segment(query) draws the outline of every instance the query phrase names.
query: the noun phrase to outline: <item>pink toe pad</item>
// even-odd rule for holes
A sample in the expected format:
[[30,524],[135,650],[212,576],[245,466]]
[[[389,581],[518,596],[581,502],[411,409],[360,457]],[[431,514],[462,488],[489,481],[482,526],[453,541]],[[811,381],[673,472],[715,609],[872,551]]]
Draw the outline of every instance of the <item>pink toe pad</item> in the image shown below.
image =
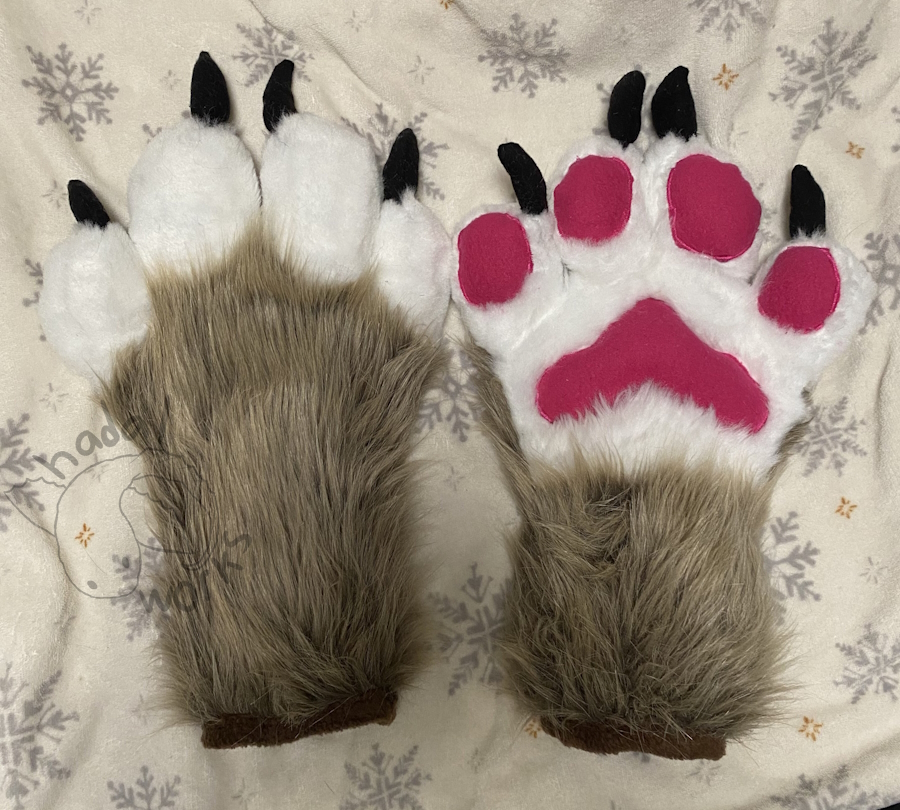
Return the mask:
[[554,191],[554,211],[559,233],[564,237],[598,243],[608,240],[622,232],[630,219],[632,199],[633,177],[626,163],[618,158],[591,155],[576,160],[569,168],[565,176]]
[[745,253],[751,246],[758,230],[761,216],[761,207],[749,184],[736,165],[723,163],[708,155],[696,154],[681,159],[669,173],[667,192],[670,226],[675,243],[683,249],[709,256],[721,262],[728,261]]
[[516,296],[521,289],[525,279],[533,270],[532,254],[525,231],[520,221],[511,215],[502,213],[489,213],[476,218],[459,233],[457,242],[459,258],[459,282],[462,293],[470,304],[481,306],[506,302]]
[[768,418],[768,401],[759,386],[737,359],[706,344],[688,327],[671,306],[660,300],[649,298],[641,301],[608,327],[591,346],[562,357],[542,374],[537,384],[536,403],[542,416],[551,423],[565,415],[577,418],[588,412],[599,397],[611,406],[622,392],[650,382],[683,398],[688,398],[704,409],[712,407],[720,424],[744,427],[755,433],[763,427]]
[[840,298],[840,275],[832,254],[827,249],[810,246],[787,247],[776,259],[763,283],[758,302],[759,312],[783,327],[805,333],[813,332],[821,328],[827,319],[835,310]]

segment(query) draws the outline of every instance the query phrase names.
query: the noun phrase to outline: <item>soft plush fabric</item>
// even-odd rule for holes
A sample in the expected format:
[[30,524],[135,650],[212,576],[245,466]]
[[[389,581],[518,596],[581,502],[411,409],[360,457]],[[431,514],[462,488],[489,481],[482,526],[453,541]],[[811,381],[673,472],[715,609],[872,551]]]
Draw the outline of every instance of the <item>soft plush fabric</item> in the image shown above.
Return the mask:
[[[897,289],[900,170],[898,107],[900,15],[894,3],[645,1],[624,11],[619,0],[541,5],[512,2],[226,0],[145,4],[76,0],[52,4],[8,0],[0,5],[2,122],[0,361],[0,472],[5,486],[45,478],[20,490],[16,503],[0,502],[0,674],[4,715],[22,723],[2,744],[21,753],[0,769],[0,804],[33,808],[111,809],[120,804],[191,810],[390,808],[525,810],[554,807],[699,810],[874,809],[900,801],[900,734],[893,671],[900,631],[896,522],[900,468],[900,298]],[[762,204],[762,262],[788,235],[787,193],[794,164],[807,165],[828,196],[828,232],[859,256],[878,283],[879,295],[849,353],[827,369],[812,393],[812,430],[782,474],[766,523],[764,557],[785,625],[795,630],[790,678],[798,685],[780,720],[717,762],[673,762],[633,754],[601,757],[567,749],[513,709],[496,666],[495,630],[509,576],[508,554],[499,539],[517,520],[474,401],[469,361],[453,344],[454,364],[421,410],[417,456],[429,462],[422,500],[430,515],[423,528],[431,577],[426,594],[437,621],[435,663],[399,705],[393,725],[366,727],[267,750],[205,751],[191,729],[163,729],[147,705],[156,690],[147,659],[155,618],[177,608],[126,567],[117,568],[118,584],[138,584],[128,599],[92,599],[72,586],[59,559],[54,531],[60,495],[77,505],[78,529],[121,509],[134,516],[144,568],[158,563],[161,554],[140,531],[145,488],[106,462],[135,451],[124,438],[100,437],[108,418],[91,404],[89,384],[65,367],[42,338],[35,307],[47,254],[74,226],[64,197],[69,178],[87,180],[116,222],[126,222],[126,177],[150,136],[188,109],[187,80],[198,52],[206,48],[226,72],[236,126],[258,166],[266,136],[261,97],[268,74],[280,58],[294,59],[296,109],[350,122],[369,136],[383,163],[394,137],[409,124],[418,132],[423,157],[420,195],[448,230],[475,206],[515,204],[513,188],[496,154],[499,143],[520,142],[548,178],[569,145],[604,127],[607,99],[616,78],[640,65],[647,78],[647,99],[672,65],[686,64],[707,140],[741,166]],[[63,480],[32,458],[63,452],[79,463],[56,459]],[[209,566],[242,564],[242,543]],[[72,72],[73,105],[63,100],[64,69]],[[640,143],[654,137],[646,109]],[[32,719],[49,717],[31,740]],[[457,341],[463,334],[455,321],[446,334]]]

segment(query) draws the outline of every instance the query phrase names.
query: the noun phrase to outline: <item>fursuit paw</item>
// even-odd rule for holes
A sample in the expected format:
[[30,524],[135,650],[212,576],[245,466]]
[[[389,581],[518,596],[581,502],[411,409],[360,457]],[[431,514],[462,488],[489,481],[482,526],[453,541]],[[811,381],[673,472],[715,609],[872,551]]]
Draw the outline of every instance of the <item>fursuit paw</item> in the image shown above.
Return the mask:
[[[230,106],[224,76],[206,52],[193,68],[190,117],[152,139],[128,180],[129,228],[111,222],[98,198],[79,180],[68,187],[76,229],[46,260],[41,315],[48,338],[66,362],[98,383],[100,402],[142,451],[156,536],[167,553],[155,583],[162,594],[186,589],[200,595],[190,611],[171,610],[159,631],[169,704],[182,718],[201,724],[203,745],[218,748],[274,744],[373,722],[392,722],[398,694],[417,673],[425,645],[420,583],[413,559],[410,448],[419,403],[443,360],[437,341],[449,301],[450,241],[435,217],[416,200],[419,149],[412,131],[402,132],[381,172],[367,142],[346,128],[295,110],[291,93],[292,63],[284,61],[274,69],[263,98],[263,120],[270,132],[258,177],[250,154],[228,123]],[[239,568],[208,566],[235,537],[246,540]]]
[[505,144],[497,151],[510,176],[520,206],[483,208],[467,218],[457,235],[453,295],[477,348],[485,418],[524,521],[515,547],[504,644],[507,669],[524,706],[540,716],[543,727],[569,745],[604,753],[638,750],[674,758],[719,758],[726,744],[770,717],[783,655],[759,544],[776,470],[807,415],[804,391],[860,329],[874,286],[862,264],[825,236],[825,197],[807,169],[797,165],[792,174],[791,242],[758,271],[760,205],[741,170],[699,136],[686,68],[676,68],[657,89],[650,110],[659,139],[642,155],[633,144],[639,133],[645,80],[637,71],[624,76],[610,96],[609,137],[593,137],[568,152],[547,189],[539,169],[518,144]]

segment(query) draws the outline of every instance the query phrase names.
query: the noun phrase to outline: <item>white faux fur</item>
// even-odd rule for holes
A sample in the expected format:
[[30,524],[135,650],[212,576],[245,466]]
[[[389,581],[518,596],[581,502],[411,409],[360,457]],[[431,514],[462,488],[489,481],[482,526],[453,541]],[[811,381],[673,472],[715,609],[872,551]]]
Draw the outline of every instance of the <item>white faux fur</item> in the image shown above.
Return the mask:
[[285,117],[265,146],[259,182],[248,150],[230,128],[185,119],[151,140],[130,176],[128,194],[131,215],[130,238],[118,223],[102,228],[81,225],[49,255],[45,265],[41,312],[45,334],[66,362],[88,378],[108,376],[112,352],[144,334],[149,313],[144,273],[166,265],[185,273],[199,260],[221,256],[259,210],[262,184],[265,214],[274,232],[304,269],[324,281],[349,281],[373,267],[384,295],[430,335],[439,337],[449,302],[450,241],[439,221],[407,191],[400,202],[381,202],[381,178],[369,142],[347,128],[304,113]]
[[436,340],[440,337],[450,298],[450,267],[452,260],[449,239],[443,227],[431,211],[416,200],[411,189],[402,194],[401,202],[387,201],[383,203],[376,236],[374,265],[377,269],[379,286],[390,302],[404,310],[414,323]]
[[260,206],[259,186],[251,154],[231,128],[223,125],[211,126],[191,118],[182,121],[152,138],[132,171],[128,186],[128,199],[131,218],[129,232],[141,256],[149,268],[165,263],[187,273],[192,258],[219,257],[241,233]]
[[[531,245],[534,267],[516,298],[506,303],[481,307],[467,303],[458,282],[458,254],[454,252],[453,295],[476,342],[492,354],[526,452],[554,464],[569,464],[577,447],[584,453],[613,451],[631,471],[666,447],[698,460],[713,454],[761,477],[774,465],[783,436],[804,414],[802,391],[845,346],[861,325],[875,288],[864,267],[843,249],[826,239],[793,241],[792,245],[813,244],[830,248],[842,276],[842,292],[838,308],[820,331],[808,336],[780,328],[760,314],[756,300],[765,270],[752,285],[748,281],[756,268],[744,256],[723,264],[676,247],[669,231],[665,192],[666,175],[677,160],[694,151],[691,146],[667,137],[652,148],[643,167],[635,146],[625,151],[636,182],[631,220],[620,238],[597,247],[559,237],[551,212],[527,217],[509,207],[480,209],[467,217],[460,229],[487,210],[502,210],[521,219]],[[605,406],[579,420],[562,419],[550,424],[536,407],[536,385],[542,373],[560,357],[591,345],[600,334],[638,301],[650,296],[672,304],[686,324],[711,347],[737,357],[768,397],[769,419],[758,433],[719,426],[711,412],[704,415],[698,407],[647,385],[612,408]],[[621,146],[595,138],[571,150],[554,176],[554,186],[574,159],[584,154],[621,154]],[[701,140],[695,151],[710,153]],[[756,244],[747,254],[756,256]]]
[[143,266],[132,242],[119,224],[111,223],[105,228],[76,224],[71,236],[55,247],[44,262],[44,283],[39,305],[39,313],[45,335],[64,361],[77,372],[91,379],[108,376],[112,354],[127,343],[141,338],[146,329],[149,307]]
[[284,239],[284,249],[291,250],[306,270],[325,280],[346,281],[357,277],[367,266],[371,256],[381,199],[381,181],[374,154],[368,142],[346,127],[303,112],[283,118],[265,145],[260,173],[264,211],[275,232]]

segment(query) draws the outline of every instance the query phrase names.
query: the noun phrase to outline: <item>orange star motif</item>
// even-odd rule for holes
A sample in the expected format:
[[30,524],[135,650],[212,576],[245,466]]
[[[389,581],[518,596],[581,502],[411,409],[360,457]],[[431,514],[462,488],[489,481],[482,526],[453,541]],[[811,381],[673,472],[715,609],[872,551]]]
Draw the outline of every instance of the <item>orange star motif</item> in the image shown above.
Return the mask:
[[723,63],[722,68],[719,74],[712,79],[725,90],[727,91],[738,77],[740,74],[729,69],[726,64]]
[[840,504],[835,511],[835,513],[850,519],[852,513],[858,506],[842,496]]
[[807,739],[810,739],[815,742],[823,726],[823,723],[818,723],[814,721],[814,719],[804,716],[802,725],[798,732],[804,734]]
[[78,532],[75,538],[84,548],[87,548],[89,541],[93,538],[94,534],[92,530],[84,522],[83,525],[82,530]]
[[525,726],[525,732],[536,739],[541,729],[540,720],[536,717],[532,717]]
[[861,159],[865,150],[865,148],[849,140],[848,144],[848,148],[845,152],[845,154],[848,154],[857,159]]

